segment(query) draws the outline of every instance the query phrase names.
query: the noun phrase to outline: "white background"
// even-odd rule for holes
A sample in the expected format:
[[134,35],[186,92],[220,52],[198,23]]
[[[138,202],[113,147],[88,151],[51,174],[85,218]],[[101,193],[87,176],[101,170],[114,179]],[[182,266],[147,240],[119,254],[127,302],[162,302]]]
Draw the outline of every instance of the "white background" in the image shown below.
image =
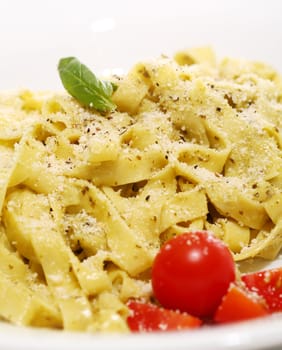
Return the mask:
[[[60,57],[71,55],[77,57],[99,74],[107,68],[127,68],[137,60],[158,56],[162,53],[171,54],[176,50],[193,46],[212,45],[220,57],[226,55],[266,61],[282,71],[282,1],[278,0],[170,0],[157,1],[153,0],[44,0],[0,0],[0,89],[12,89],[20,87],[38,88],[40,89],[61,88],[56,69],[57,63]],[[104,32],[94,32],[99,20],[106,20],[113,28]]]

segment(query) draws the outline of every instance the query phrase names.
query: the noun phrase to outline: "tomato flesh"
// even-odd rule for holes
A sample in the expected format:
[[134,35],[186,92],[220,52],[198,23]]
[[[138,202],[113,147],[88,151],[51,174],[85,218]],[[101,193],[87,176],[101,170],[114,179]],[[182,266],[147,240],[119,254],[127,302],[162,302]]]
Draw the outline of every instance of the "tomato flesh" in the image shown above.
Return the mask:
[[229,287],[230,283],[235,280],[235,266],[232,255],[226,245],[216,238],[211,233],[204,231],[198,231],[179,235],[166,242],[156,257],[152,269],[152,283],[154,294],[163,307],[188,313],[194,316],[204,318],[211,318]]
[[240,288],[234,285],[228,290],[228,293],[224,297],[214,316],[214,321],[218,323],[226,323],[240,321],[266,316],[268,312],[264,306],[261,301],[260,301],[252,295],[248,294]]
[[152,304],[135,301],[131,301],[127,304],[131,312],[131,313],[127,319],[127,323],[129,327],[132,332],[141,332],[164,331],[181,330],[185,329],[196,328],[202,324],[201,320],[195,317],[189,315],[185,313],[180,313],[175,311],[169,310],[164,309]]
[[247,274],[242,276],[242,279],[248,289],[259,294],[265,299],[268,309],[272,312],[278,312],[282,311],[282,268],[279,268]]

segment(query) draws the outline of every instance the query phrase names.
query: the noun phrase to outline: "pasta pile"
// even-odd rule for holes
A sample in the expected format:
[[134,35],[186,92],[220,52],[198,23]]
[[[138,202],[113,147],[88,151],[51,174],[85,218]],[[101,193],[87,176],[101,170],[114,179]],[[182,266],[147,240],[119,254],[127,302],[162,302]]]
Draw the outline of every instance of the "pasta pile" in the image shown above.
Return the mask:
[[136,65],[125,77],[114,77],[118,88],[112,97],[118,109],[105,115],[82,108],[77,101],[65,93],[33,93],[27,90],[14,93],[2,93],[0,99],[0,317],[14,324],[82,331],[128,331],[126,320],[128,313],[126,302],[131,298],[149,299],[151,295],[150,270],[154,257],[163,243],[172,236],[191,230],[203,229],[212,231],[230,247],[236,261],[254,257],[274,259],[282,247],[282,160],[281,156],[282,90],[282,78],[272,68],[260,63],[228,59],[217,62],[210,48],[198,48],[177,53],[173,59],[165,57]]

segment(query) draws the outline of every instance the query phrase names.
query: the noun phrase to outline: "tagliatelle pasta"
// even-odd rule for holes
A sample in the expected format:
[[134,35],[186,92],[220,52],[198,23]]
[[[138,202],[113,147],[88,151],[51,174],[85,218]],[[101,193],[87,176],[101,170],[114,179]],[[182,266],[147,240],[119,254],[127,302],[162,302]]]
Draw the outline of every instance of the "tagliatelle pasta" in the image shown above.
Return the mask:
[[174,59],[165,57],[136,65],[125,77],[114,77],[118,86],[112,97],[118,109],[104,115],[83,108],[67,94],[30,92],[2,93],[0,99],[0,315],[2,319],[16,324],[85,331],[128,331],[126,320],[128,313],[126,302],[131,298],[151,298],[150,271],[154,257],[163,243],[172,236],[191,230],[204,229],[212,231],[230,247],[236,261],[257,257],[274,260],[282,246],[282,160],[281,156],[282,92],[282,78],[269,66],[259,63],[229,59],[217,62],[212,51],[206,47],[177,53]]

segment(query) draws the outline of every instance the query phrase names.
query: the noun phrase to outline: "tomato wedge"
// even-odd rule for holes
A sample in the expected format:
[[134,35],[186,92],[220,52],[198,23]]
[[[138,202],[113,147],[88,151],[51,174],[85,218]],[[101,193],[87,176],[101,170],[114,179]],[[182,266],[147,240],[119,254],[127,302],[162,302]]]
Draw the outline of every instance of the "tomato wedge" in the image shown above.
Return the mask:
[[227,293],[224,297],[214,316],[214,321],[218,323],[226,323],[240,321],[264,316],[268,314],[268,312],[260,300],[253,295],[247,293],[240,288],[233,284],[229,289]]
[[269,311],[273,312],[277,312],[282,311],[282,268],[272,269],[243,275],[242,279],[249,290],[255,292],[264,298],[267,304]]
[[127,304],[131,312],[127,320],[128,326],[132,332],[142,332],[165,331],[180,330],[199,327],[202,323],[201,320],[186,313],[182,313],[162,308],[152,304],[135,301],[131,301]]

